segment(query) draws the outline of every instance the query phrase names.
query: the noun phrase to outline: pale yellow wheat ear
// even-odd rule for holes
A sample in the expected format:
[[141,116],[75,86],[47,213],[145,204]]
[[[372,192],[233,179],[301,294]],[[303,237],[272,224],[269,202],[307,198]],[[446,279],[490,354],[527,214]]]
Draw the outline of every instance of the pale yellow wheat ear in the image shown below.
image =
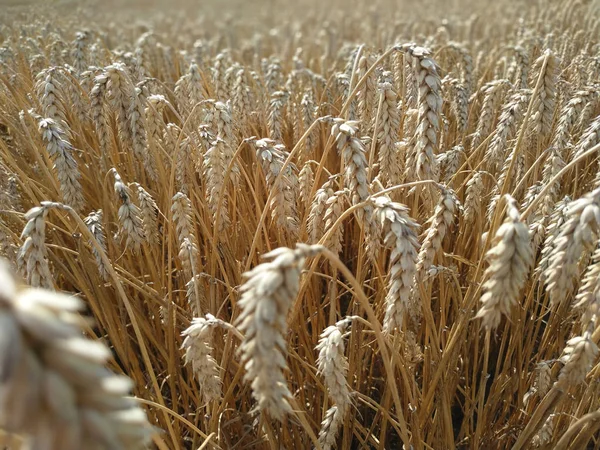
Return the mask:
[[517,207],[516,202],[511,196],[506,196],[506,216],[503,223],[496,232],[490,249],[486,255],[489,265],[485,273],[486,281],[483,286],[485,291],[481,298],[481,306],[476,316],[482,319],[483,326],[488,329],[495,329],[499,324],[502,316],[510,316],[512,308],[518,304],[519,296],[526,282],[533,260],[533,254],[530,244],[529,230],[526,224],[522,222]]
[[50,450],[76,450],[84,448],[141,449],[147,448],[152,430],[143,411],[129,395],[132,384],[130,378],[115,374],[105,367],[111,356],[110,350],[103,344],[83,337],[82,329],[88,325],[79,314],[84,305],[78,298],[33,288],[17,288],[3,261],[0,261],[0,420],[0,428],[24,436],[28,448],[44,448]]
[[384,321],[383,330],[389,332],[402,327],[404,316],[410,307],[410,294],[413,287],[417,270],[417,259],[420,246],[417,233],[419,226],[408,214],[408,208],[398,203],[393,202],[383,195],[374,199],[374,219],[381,228],[381,234],[385,248],[391,249],[388,286],[386,296],[386,311]]
[[237,327],[245,334],[239,352],[245,371],[244,379],[251,383],[253,397],[257,403],[258,411],[267,413],[273,418],[281,420],[287,414],[291,412],[290,400],[292,396],[285,378],[287,346],[284,338],[287,331],[287,314],[296,298],[299,288],[300,274],[306,257],[312,256],[321,251],[321,247],[298,244],[297,249],[279,248],[263,256],[274,259],[259,265],[244,275],[246,281],[241,287],[242,296],[238,302],[241,312],[237,320]]
[[317,361],[318,373],[323,376],[329,395],[335,404],[326,411],[319,437],[319,442],[324,450],[332,449],[340,427],[351,404],[350,391],[346,380],[348,369],[348,361],[345,355],[344,334],[352,322],[352,318],[346,318],[327,328],[321,333],[316,349],[319,353]]

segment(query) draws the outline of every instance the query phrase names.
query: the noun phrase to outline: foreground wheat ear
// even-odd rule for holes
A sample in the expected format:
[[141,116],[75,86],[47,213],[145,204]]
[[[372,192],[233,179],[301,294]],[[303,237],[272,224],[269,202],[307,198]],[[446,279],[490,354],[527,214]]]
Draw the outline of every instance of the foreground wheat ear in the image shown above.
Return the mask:
[[245,274],[246,282],[241,286],[242,296],[239,302],[241,313],[237,321],[238,327],[245,335],[240,348],[241,359],[246,371],[245,380],[250,381],[254,398],[257,402],[258,410],[266,412],[274,418],[282,420],[284,415],[291,412],[289,400],[292,396],[283,373],[287,366],[285,359],[287,348],[285,337],[287,330],[287,315],[296,297],[299,287],[300,275],[305,259],[321,251],[323,247],[298,244],[297,249],[279,248],[265,255],[264,258],[274,258],[271,262],[264,262]]
[[83,337],[82,329],[87,323],[79,314],[85,305],[77,298],[40,289],[19,287],[8,270],[4,260],[0,260],[0,429],[23,436],[29,449],[67,450],[94,449],[147,449],[152,431],[145,414],[136,401],[127,396],[133,384],[129,378],[115,374],[105,367],[112,353],[104,344]]

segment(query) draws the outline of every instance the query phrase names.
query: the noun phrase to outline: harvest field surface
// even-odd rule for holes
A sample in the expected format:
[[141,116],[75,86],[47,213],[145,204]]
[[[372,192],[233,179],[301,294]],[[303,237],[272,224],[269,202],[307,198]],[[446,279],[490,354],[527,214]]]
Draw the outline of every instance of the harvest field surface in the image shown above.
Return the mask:
[[284,449],[353,450],[579,450],[600,448],[600,0],[383,0],[35,1],[0,1],[0,450],[275,450]]

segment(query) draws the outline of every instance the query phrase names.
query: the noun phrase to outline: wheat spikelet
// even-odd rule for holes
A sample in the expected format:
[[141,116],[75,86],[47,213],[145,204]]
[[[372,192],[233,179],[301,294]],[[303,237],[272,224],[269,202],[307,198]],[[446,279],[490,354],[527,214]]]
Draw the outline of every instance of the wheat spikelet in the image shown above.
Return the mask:
[[416,84],[418,88],[418,97],[417,101],[418,113],[416,130],[408,153],[412,162],[407,163],[407,170],[414,170],[418,180],[432,179],[437,180],[438,172],[435,156],[438,150],[439,141],[440,119],[443,101],[441,95],[441,83],[438,64],[430,57],[431,52],[427,49],[413,44],[409,44],[403,47],[411,57]]
[[592,339],[590,331],[585,331],[583,335],[572,338],[568,341],[560,360],[564,365],[559,374],[558,384],[565,386],[576,385],[582,383],[585,379],[587,374],[592,367],[595,361],[599,351],[598,347]]
[[195,375],[200,387],[200,392],[202,396],[203,402],[207,403],[221,398],[221,387],[222,383],[219,374],[219,368],[217,363],[212,354],[212,336],[214,328],[218,325],[209,314],[205,318],[198,317],[193,319],[191,324],[182,334],[185,338],[182,345],[182,349],[185,349],[185,364],[191,364]]
[[600,189],[596,189],[569,204],[566,212],[568,219],[561,229],[560,234],[555,240],[554,246],[548,258],[548,267],[545,272],[545,282],[552,304],[558,304],[573,290],[575,279],[579,275],[578,262],[584,251],[588,251],[596,242],[598,225],[600,221]]
[[552,385],[551,374],[551,367],[549,363],[544,360],[536,365],[535,370],[535,376],[533,385],[530,389],[525,395],[522,402],[526,405],[528,404],[529,400],[533,395],[537,395],[539,398],[543,398],[549,391]]
[[[329,196],[325,203],[325,212],[322,219],[324,224],[322,232],[326,233],[330,230],[340,217],[344,210],[345,199],[348,193],[346,190],[339,190]],[[343,231],[343,227],[339,226],[331,233],[329,237],[323,244],[334,253],[339,255],[342,251]],[[315,216],[312,220],[316,220]]]
[[284,337],[287,330],[286,316],[298,292],[300,272],[306,257],[313,255],[320,251],[319,247],[299,244],[296,250],[281,247],[265,255],[268,258],[275,258],[270,262],[262,263],[244,275],[246,280],[241,288],[242,296],[238,303],[241,313],[237,320],[238,327],[245,335],[240,348],[240,356],[246,372],[244,379],[251,382],[253,398],[257,401],[258,410],[269,414],[273,418],[281,420],[291,409],[288,399],[292,397],[283,374],[287,366],[285,359],[286,345]]
[[[106,244],[104,230],[102,224],[103,214],[102,210],[92,212],[86,217],[84,221],[90,231],[103,251],[106,253]],[[98,269],[101,276],[107,282],[109,275],[104,262],[99,253],[92,245],[92,252],[95,258]]]
[[[218,222],[218,231],[222,233],[230,224],[227,205],[227,186],[224,179],[227,169],[233,156],[231,150],[223,139],[217,138],[212,144],[204,156],[204,172],[206,180],[206,196],[208,200],[208,205],[213,217],[213,223]],[[220,210],[218,209],[220,202]],[[220,212],[220,216],[216,216]]]
[[269,137],[276,141],[282,141],[283,137],[283,123],[285,119],[284,113],[284,109],[289,98],[289,93],[282,91],[277,91],[272,93],[270,102],[269,103],[268,126],[269,130]]
[[330,450],[335,447],[336,439],[340,427],[343,423],[344,418],[337,405],[335,405],[327,410],[325,417],[322,422],[319,434],[319,444],[323,450]]
[[151,154],[149,154],[148,148],[145,113],[146,114],[144,105],[145,101],[141,88],[137,87],[134,90],[130,108],[129,115],[131,122],[131,135],[133,144],[133,148],[135,156],[143,161],[145,170],[147,174],[153,181],[157,181],[157,176],[154,160]]
[[350,405],[350,393],[346,379],[348,370],[348,361],[344,354],[345,348],[343,340],[344,334],[351,323],[351,319],[346,318],[327,328],[321,333],[316,349],[319,355],[317,359],[317,371],[323,376],[329,395],[336,404],[328,410],[322,423],[322,427],[319,434],[319,440],[323,448],[331,448],[344,417]]
[[539,134],[543,137],[550,135],[553,123],[556,100],[556,85],[558,77],[559,63],[556,57],[550,50],[546,50],[543,55],[538,58],[534,64],[534,72],[540,73],[545,60],[546,62],[544,73],[537,76],[542,78],[538,93],[533,104],[533,115],[531,119],[534,133]]
[[296,208],[296,203],[298,184],[295,165],[291,164],[286,165],[283,176],[278,178],[284,163],[289,153],[282,144],[276,144],[273,140],[264,138],[255,142],[257,157],[262,166],[268,187],[273,191],[272,199],[269,205],[272,212],[272,218],[276,223],[293,236],[297,236],[299,229],[298,218]]
[[105,68],[105,72],[108,78],[106,85],[106,98],[112,107],[116,114],[118,127],[118,135],[123,145],[127,147],[131,146],[132,139],[131,132],[131,120],[130,113],[133,94],[133,89],[127,75],[126,66],[122,63],[117,63],[109,65]]
[[547,445],[551,443],[554,433],[554,424],[555,414],[550,414],[540,429],[535,435],[532,440],[532,444],[533,444],[535,448],[542,448]]
[[18,290],[4,267],[0,271],[0,344],[2,357],[0,361],[0,428],[26,436],[27,448],[43,448],[51,450],[72,450],[84,448],[124,448],[139,449],[146,448],[151,430],[144,413],[131,398],[126,397],[132,384],[128,378],[116,375],[104,367],[110,357],[110,351],[105,345],[82,337],[82,329],[85,323],[77,313],[84,307],[77,298],[36,289]]
[[[375,73],[371,72],[362,86],[357,95],[358,99],[358,111],[360,119],[365,131],[370,134],[370,131],[373,125],[374,109],[375,109],[376,99],[377,79]],[[362,78],[370,67],[375,63],[375,56],[368,54],[360,57],[358,64],[358,77]]]
[[476,316],[482,319],[482,325],[488,329],[495,329],[499,325],[502,315],[509,316],[513,306],[517,304],[518,297],[526,282],[528,273],[533,261],[533,253],[531,247],[528,227],[521,221],[515,200],[507,195],[507,209],[505,221],[498,229],[495,234],[492,247],[486,255],[490,265],[486,270],[484,287],[485,292],[481,298],[482,305]]
[[434,210],[434,214],[431,220],[431,224],[421,246],[418,256],[417,267],[416,266],[418,279],[422,279],[429,268],[433,263],[437,252],[441,249],[443,240],[449,227],[453,223],[457,208],[457,200],[453,192],[446,188],[442,188],[440,199]]
[[529,99],[530,92],[521,90],[514,93],[503,107],[494,135],[486,152],[485,157],[490,168],[495,171],[502,160],[504,156],[507,143],[516,133],[517,126],[521,119],[526,105]]
[[311,166],[313,161],[307,161],[303,166],[298,175],[299,190],[298,194],[300,202],[306,206],[310,200],[310,195],[312,191],[314,183],[314,173]]
[[141,245],[146,238],[144,232],[143,225],[143,221],[140,209],[134,204],[131,201],[129,188],[123,182],[115,168],[112,168],[111,171],[115,179],[114,188],[122,204],[118,211],[118,215],[121,226],[121,232],[127,236],[126,245],[131,248],[134,253],[140,253]]
[[57,75],[60,69],[54,67],[41,71],[36,77],[37,81],[36,86],[37,95],[40,101],[44,117],[51,119],[58,124],[63,129],[67,130],[68,128],[66,119],[65,108],[59,99],[64,95],[62,91],[62,86]]
[[476,149],[491,130],[494,124],[494,119],[503,91],[511,84],[505,79],[501,79],[499,80],[493,80],[483,86],[481,90],[484,94],[484,96],[475,133],[473,133],[471,141],[471,148]]
[[350,403],[350,394],[346,378],[348,370],[348,362],[344,354],[345,347],[343,340],[344,334],[351,322],[349,319],[344,319],[333,325],[328,327],[321,333],[318,344],[315,349],[318,353],[317,364],[317,372],[323,376],[330,396],[338,408],[340,414],[344,415]]
[[323,184],[320,189],[316,190],[315,196],[311,204],[308,220],[308,234],[311,242],[316,243],[324,235],[324,219],[327,208],[328,200],[334,195],[335,191],[333,188],[334,178],[331,178]]
[[398,184],[400,178],[400,174],[397,170],[397,159],[395,153],[395,144],[397,140],[400,123],[400,118],[397,108],[397,95],[392,88],[392,76],[391,72],[384,72],[381,76],[381,80],[378,87],[382,98],[381,107],[381,114],[378,124],[378,128],[376,132],[378,148],[378,159],[380,171],[383,180],[391,184]]
[[600,141],[600,116],[598,116],[585,130],[575,148],[574,158],[577,158],[595,145]]
[[385,248],[391,249],[389,276],[388,286],[386,296],[386,312],[383,324],[384,331],[390,332],[396,328],[401,328],[404,314],[409,304],[411,290],[413,286],[416,272],[417,257],[420,245],[417,236],[418,224],[409,216],[407,208],[403,205],[393,202],[388,198],[382,196],[375,199],[374,217],[381,228]]
[[82,209],[85,203],[80,182],[79,180],[80,176],[77,163],[72,154],[74,149],[68,140],[66,134],[54,120],[40,117],[32,113],[34,117],[38,122],[38,127],[41,137],[46,143],[46,149],[54,163],[54,168],[56,172],[64,202],[77,210]]
[[198,248],[194,230],[194,217],[192,209],[192,205],[189,199],[184,193],[179,192],[173,197],[171,210],[176,228],[177,239],[180,245],[179,256],[183,266],[184,270],[191,272],[198,258]]
[[95,126],[97,139],[98,139],[101,154],[103,155],[101,159],[102,169],[105,172],[107,164],[103,156],[109,151],[111,138],[109,125],[105,107],[104,97],[106,96],[108,80],[108,74],[102,73],[94,77],[94,84],[90,94],[91,108],[91,119]]
[[48,265],[47,256],[47,249],[45,243],[45,218],[49,210],[44,205],[30,209],[25,215],[25,219],[28,221],[21,234],[21,240],[25,239],[24,242],[17,255],[17,265],[22,272],[28,284],[34,287],[42,287],[48,289],[54,289],[54,282]]
[[566,147],[570,138],[571,131],[576,124],[577,118],[583,116],[582,112],[586,107],[595,105],[597,101],[598,97],[597,89],[592,86],[587,86],[582,89],[574,93],[573,97],[563,106],[560,112],[559,119],[551,146],[561,149]]
[[[312,124],[316,118],[316,110],[313,97],[312,90],[307,89],[303,96],[301,101],[302,123],[303,130],[306,131]],[[306,155],[310,155],[317,143],[318,139],[318,130],[314,129],[307,137],[304,144],[305,152]]]
[[77,73],[80,74],[86,70],[88,66],[86,59],[86,52],[88,44],[89,38],[89,33],[85,32],[76,32],[74,41],[72,42],[72,46],[71,56],[73,59],[73,66]]
[[143,187],[136,184],[137,186],[139,207],[143,223],[143,228],[145,237],[148,243],[152,245],[155,245],[159,243],[159,231],[158,220],[159,210],[157,205],[153,198]]

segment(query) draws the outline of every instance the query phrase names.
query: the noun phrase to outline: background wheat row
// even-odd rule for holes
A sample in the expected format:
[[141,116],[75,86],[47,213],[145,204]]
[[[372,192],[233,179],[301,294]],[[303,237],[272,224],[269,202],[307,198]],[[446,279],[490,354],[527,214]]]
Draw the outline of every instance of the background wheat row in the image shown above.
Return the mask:
[[[65,3],[7,7],[0,30],[0,252],[29,285],[76,295],[80,302],[41,293],[24,295],[0,286],[0,318],[10,325],[0,330],[0,348],[24,348],[22,373],[33,371],[32,354],[51,376],[37,411],[9,420],[17,398],[11,387],[11,357],[0,358],[0,428],[11,434],[8,449],[29,438],[35,449],[80,449],[76,440],[47,439],[49,422],[67,431],[79,416],[96,441],[85,448],[112,449],[144,445],[147,427],[126,395],[129,385],[113,385],[86,370],[57,378],[45,344],[59,360],[66,336],[78,343],[73,327],[64,337],[53,319],[72,323],[81,304],[95,322],[82,324],[85,334],[111,346],[110,368],[133,379],[133,391],[155,429],[152,445],[162,449],[322,448],[357,449],[573,449],[600,448],[599,326],[600,290],[600,95],[599,3],[595,1],[477,2],[472,1],[376,2],[203,2],[201,6],[178,0],[145,8],[132,4]],[[51,414],[62,401],[85,405],[87,384],[99,384],[116,397],[98,405],[110,422],[90,413]],[[38,343],[31,317],[49,317],[47,338]],[[32,376],[19,383],[24,403],[39,379]],[[109,355],[99,349],[93,363],[103,365]]]

